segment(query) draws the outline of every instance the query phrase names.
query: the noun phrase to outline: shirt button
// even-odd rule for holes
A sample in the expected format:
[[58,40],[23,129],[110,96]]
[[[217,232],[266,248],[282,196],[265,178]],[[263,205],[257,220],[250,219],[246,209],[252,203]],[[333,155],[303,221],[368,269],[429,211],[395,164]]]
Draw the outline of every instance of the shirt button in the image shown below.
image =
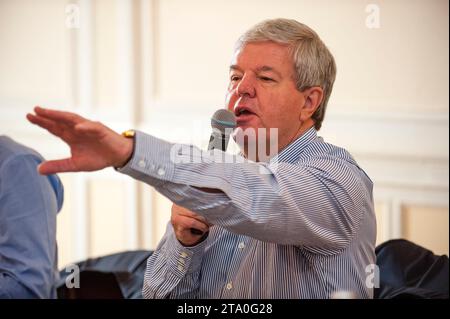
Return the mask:
[[144,161],[143,159],[139,161],[138,164],[139,167],[144,168],[146,165],[145,159]]
[[157,172],[158,175],[161,176],[165,174],[165,170],[163,168],[159,168]]
[[240,242],[238,245],[238,248],[242,250],[243,248],[244,250],[245,246],[244,242]]
[[226,288],[227,290],[231,290],[233,287],[232,282],[228,282],[230,283],[227,283]]
[[183,271],[184,269],[185,268],[181,265],[178,265],[178,269],[179,271]]

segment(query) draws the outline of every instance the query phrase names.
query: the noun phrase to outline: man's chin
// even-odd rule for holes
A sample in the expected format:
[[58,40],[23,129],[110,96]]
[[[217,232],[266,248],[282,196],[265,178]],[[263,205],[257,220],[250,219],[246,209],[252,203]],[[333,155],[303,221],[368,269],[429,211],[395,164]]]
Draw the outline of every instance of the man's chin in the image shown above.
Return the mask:
[[258,135],[259,137],[258,130],[261,128],[256,128],[249,126],[250,127],[242,126],[238,126],[233,132],[232,136],[234,140],[244,154],[248,155],[251,150],[256,148],[258,144]]
[[233,139],[237,142],[237,140],[245,136],[253,139],[256,141],[258,135],[258,131],[260,128],[250,126],[246,126],[242,125],[235,128],[232,134]]

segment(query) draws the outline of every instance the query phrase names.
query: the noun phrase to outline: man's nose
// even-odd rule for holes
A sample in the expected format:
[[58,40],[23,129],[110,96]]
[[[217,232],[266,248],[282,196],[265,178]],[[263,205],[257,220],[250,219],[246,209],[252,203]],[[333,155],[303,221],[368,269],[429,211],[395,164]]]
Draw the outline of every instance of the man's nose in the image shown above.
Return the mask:
[[238,84],[236,88],[236,94],[240,97],[246,95],[252,99],[255,95],[255,87],[254,78],[249,74],[245,74],[242,78]]

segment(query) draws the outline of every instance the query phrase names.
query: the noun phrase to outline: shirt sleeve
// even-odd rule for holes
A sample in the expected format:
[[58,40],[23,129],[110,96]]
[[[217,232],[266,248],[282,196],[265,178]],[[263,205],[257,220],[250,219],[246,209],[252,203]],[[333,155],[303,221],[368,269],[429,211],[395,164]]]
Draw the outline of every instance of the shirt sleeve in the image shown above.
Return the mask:
[[57,202],[55,195],[47,178],[38,174],[36,168],[41,159],[31,155],[19,155],[9,158],[0,168],[0,298],[50,298],[54,296],[54,279],[56,251],[56,224]]
[[147,269],[145,275],[143,287],[143,297],[149,299],[161,299],[166,298],[181,299],[191,299],[196,298],[200,283],[199,276],[200,278],[201,263],[203,258],[206,242],[205,240],[193,247],[184,247],[176,238],[173,229],[170,223],[169,223],[165,234],[154,253],[149,258],[147,262]]
[[[368,193],[361,180],[359,168],[332,154],[325,153],[299,163],[257,163],[245,160],[237,155],[231,155],[218,151],[203,151],[193,146],[172,144],[137,131],[135,143],[135,152],[131,160],[120,171],[153,186],[172,201],[205,217],[210,223],[219,225],[234,233],[246,235],[262,241],[291,245],[296,245],[328,253],[343,249],[348,245],[360,223]],[[220,190],[218,194],[200,190],[206,188]]]

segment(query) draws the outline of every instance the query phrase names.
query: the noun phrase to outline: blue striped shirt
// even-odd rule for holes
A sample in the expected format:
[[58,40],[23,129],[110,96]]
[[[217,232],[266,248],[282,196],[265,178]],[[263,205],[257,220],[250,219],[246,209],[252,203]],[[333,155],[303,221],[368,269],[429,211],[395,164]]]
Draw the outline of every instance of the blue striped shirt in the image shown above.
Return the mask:
[[[182,148],[137,131],[133,158],[120,171],[153,186],[172,201],[203,216],[213,225],[206,240],[192,247],[183,247],[176,238],[171,223],[153,255],[149,258],[143,286],[143,296],[148,298],[331,298],[335,292],[349,291],[357,298],[373,298],[373,287],[367,284],[367,271],[375,262],[376,223],[373,205],[372,182],[346,150],[324,142],[317,134],[315,129],[311,128],[267,163],[245,161],[237,155],[223,154],[219,151],[202,151],[192,146]],[[220,189],[222,193],[207,193],[198,188]],[[216,163],[217,154],[225,156],[226,163]]]

